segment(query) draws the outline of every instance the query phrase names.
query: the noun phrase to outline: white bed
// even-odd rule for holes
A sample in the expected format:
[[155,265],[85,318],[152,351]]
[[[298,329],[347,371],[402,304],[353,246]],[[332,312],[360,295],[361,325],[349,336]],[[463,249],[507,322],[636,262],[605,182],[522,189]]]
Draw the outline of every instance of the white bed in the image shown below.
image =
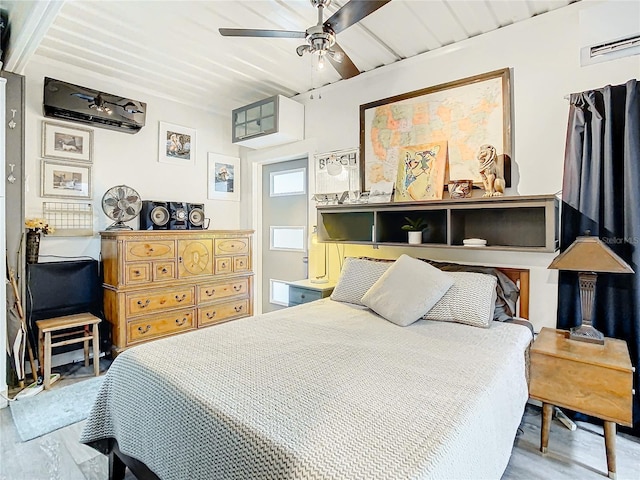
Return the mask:
[[142,462],[161,479],[427,479],[500,478],[506,467],[528,395],[526,353],[532,337],[528,327],[494,321],[488,329],[455,323],[421,320],[407,327],[398,327],[364,308],[327,299],[149,343],[125,351],[112,363],[80,440],[108,454],[113,450]]

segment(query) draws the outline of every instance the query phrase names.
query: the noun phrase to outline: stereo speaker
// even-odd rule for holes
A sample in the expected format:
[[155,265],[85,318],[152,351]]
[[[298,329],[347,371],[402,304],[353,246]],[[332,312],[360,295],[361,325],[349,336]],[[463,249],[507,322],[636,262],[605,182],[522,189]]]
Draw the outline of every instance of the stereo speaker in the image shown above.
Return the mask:
[[140,214],[140,230],[165,230],[169,228],[170,215],[168,202],[156,201],[142,201],[142,208]]
[[187,203],[188,221],[188,228],[195,230],[200,230],[204,228],[205,220],[204,208],[204,204],[199,204]]

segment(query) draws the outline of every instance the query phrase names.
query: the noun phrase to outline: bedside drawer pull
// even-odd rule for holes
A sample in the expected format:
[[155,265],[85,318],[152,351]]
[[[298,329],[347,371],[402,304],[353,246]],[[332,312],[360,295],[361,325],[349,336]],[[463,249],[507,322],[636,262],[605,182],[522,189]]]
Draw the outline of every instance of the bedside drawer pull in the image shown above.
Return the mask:
[[138,270],[134,270],[134,272],[133,272],[135,276],[140,276],[141,274],[142,273]]
[[175,295],[175,298],[178,303],[179,303],[185,300],[186,298],[186,294],[184,294],[180,297],[177,295]]
[[164,267],[161,269],[161,273],[166,274],[168,271],[166,267]]
[[187,320],[187,318],[185,317],[181,319],[176,319],[175,322],[177,326],[181,326],[185,324]]
[[237,313],[241,312],[243,309],[243,305],[238,305],[240,306],[234,306],[234,309],[236,312]]
[[145,329],[141,326],[140,325],[137,329],[140,334],[143,335],[147,333],[151,330],[151,325],[146,325]]
[[242,290],[242,286],[243,286],[242,284],[238,284],[233,286],[234,291],[239,292]]
[[210,289],[212,290],[205,290],[206,295],[209,296],[209,297],[214,295],[215,293],[215,289]]
[[306,298],[305,294],[301,294],[301,299],[302,299]]
[[183,260],[181,256],[179,256],[178,259],[179,263],[182,263],[182,259]]
[[206,315],[208,319],[212,319],[216,316],[216,312],[214,311],[212,312],[207,312]]
[[143,303],[140,299],[137,303],[140,309],[145,308],[150,304],[150,300],[148,299]]
[[222,262],[221,264],[221,268],[226,268],[226,263]]
[[244,263],[241,259],[238,263],[240,267],[243,267],[244,265]]

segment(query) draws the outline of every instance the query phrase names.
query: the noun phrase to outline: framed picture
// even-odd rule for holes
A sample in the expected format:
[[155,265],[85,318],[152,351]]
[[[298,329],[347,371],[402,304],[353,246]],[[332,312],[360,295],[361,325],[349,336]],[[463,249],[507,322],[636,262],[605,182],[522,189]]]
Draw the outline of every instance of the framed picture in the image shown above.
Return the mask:
[[91,184],[91,165],[87,164],[67,162],[61,162],[46,160],[42,160],[41,167],[41,197],[48,197],[82,199],[92,199]]
[[159,122],[159,144],[158,153],[159,151],[158,161],[162,163],[168,163],[186,166],[194,166],[196,153],[196,130],[186,127],[163,122]]
[[358,148],[349,149],[319,154],[314,156],[315,166],[315,194],[327,194],[358,191],[360,188],[358,161]]
[[400,160],[398,166],[394,195],[394,202],[417,201],[434,200],[443,198],[447,148],[447,142],[436,142],[431,144],[411,146],[405,146],[400,149]]
[[66,159],[75,161],[92,162],[93,138],[93,130],[89,129],[75,127],[71,127],[58,123],[42,121],[42,156],[46,158],[61,159]]
[[239,189],[240,181],[240,158],[212,153],[208,153],[208,199],[215,199],[235,201],[240,201],[240,193]]
[[477,156],[481,146],[485,144],[492,144],[505,161],[512,153],[510,72],[507,68],[407,93],[365,104],[360,106],[360,169],[361,186],[363,191],[384,191],[391,182],[396,182],[403,149],[416,149],[423,145],[447,142],[448,176],[443,180],[472,179],[474,184],[482,185]]

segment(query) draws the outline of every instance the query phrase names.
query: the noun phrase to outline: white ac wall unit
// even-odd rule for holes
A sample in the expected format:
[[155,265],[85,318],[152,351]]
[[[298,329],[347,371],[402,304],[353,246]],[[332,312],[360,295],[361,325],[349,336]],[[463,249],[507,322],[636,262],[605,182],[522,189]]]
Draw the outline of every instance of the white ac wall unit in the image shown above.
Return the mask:
[[640,2],[632,1],[613,0],[583,9],[579,13],[581,47],[580,52],[581,67],[592,64],[640,54]]

